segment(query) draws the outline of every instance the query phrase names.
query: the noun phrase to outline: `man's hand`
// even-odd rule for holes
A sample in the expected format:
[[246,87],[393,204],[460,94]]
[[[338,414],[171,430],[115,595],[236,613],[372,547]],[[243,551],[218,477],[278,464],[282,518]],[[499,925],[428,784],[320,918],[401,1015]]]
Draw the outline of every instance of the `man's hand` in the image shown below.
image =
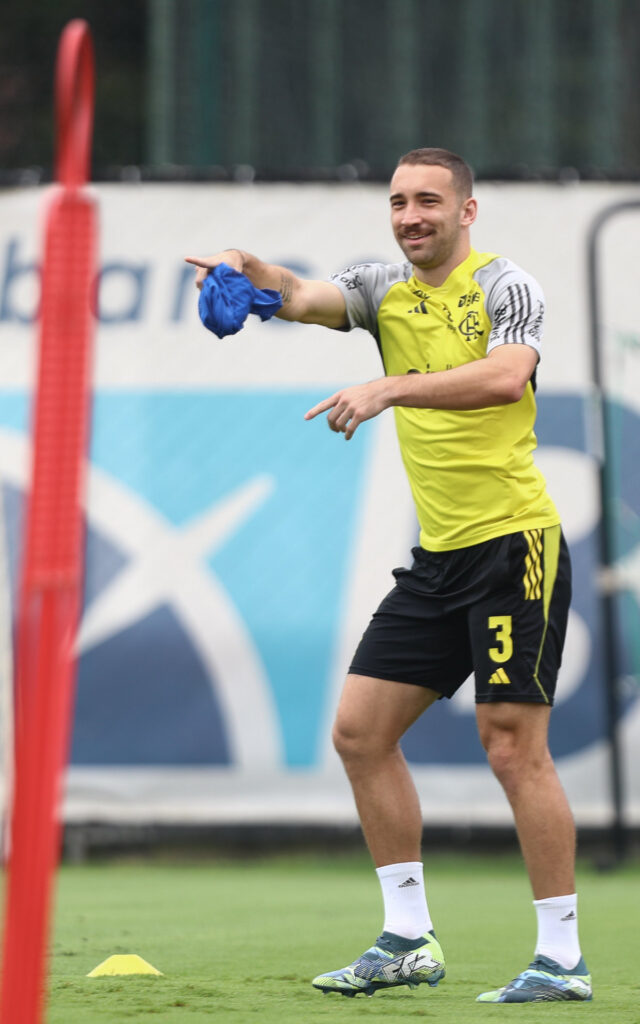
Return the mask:
[[328,425],[334,432],[344,432],[346,441],[352,437],[359,424],[376,416],[391,404],[387,395],[387,384],[386,377],[363,384],[343,389],[321,402],[307,412],[304,418],[309,421],[327,410],[331,410],[327,418]]
[[205,279],[210,271],[223,262],[241,274],[244,268],[244,254],[239,249],[229,249],[219,253],[214,256],[205,258],[185,257],[185,261],[192,264],[198,268],[196,275],[196,287],[201,290]]
[[211,257],[186,257],[185,261],[197,267],[196,285],[200,290],[210,271],[223,262],[235,270],[244,274],[256,288],[276,290],[281,294],[283,305],[276,315],[280,319],[294,322],[319,324],[330,328],[341,329],[347,326],[347,316],[345,300],[339,288],[332,282],[302,279],[285,267],[264,262],[251,253],[237,249],[227,249]]

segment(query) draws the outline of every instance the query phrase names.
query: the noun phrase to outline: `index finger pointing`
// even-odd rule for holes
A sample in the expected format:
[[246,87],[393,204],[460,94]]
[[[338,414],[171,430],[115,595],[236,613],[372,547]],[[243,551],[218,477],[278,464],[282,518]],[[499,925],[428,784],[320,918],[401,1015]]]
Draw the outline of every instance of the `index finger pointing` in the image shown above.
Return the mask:
[[324,400],[305,413],[304,420],[310,420],[314,418],[318,415],[330,409],[336,405],[339,397],[337,393]]
[[184,257],[184,261],[193,265],[207,269],[212,269],[213,265],[211,261],[201,258],[188,257]]

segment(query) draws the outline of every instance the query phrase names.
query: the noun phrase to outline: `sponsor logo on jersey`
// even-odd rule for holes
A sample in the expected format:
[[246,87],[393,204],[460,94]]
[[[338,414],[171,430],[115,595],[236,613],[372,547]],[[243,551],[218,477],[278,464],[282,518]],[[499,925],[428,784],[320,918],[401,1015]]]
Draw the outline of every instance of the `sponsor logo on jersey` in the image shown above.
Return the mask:
[[347,290],[354,290],[364,286],[364,282],[359,271],[368,266],[368,264],[360,264],[349,267],[330,276],[330,281],[339,281],[346,286]]

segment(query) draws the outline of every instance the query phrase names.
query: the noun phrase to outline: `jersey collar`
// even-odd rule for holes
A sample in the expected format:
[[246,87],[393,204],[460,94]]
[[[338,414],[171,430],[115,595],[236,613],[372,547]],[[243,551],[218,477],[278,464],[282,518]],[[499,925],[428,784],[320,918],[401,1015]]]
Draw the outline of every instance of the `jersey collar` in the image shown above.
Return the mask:
[[478,253],[472,248],[466,258],[452,270],[443,283],[439,286],[433,286],[419,280],[413,272],[408,282],[412,290],[418,290],[427,294],[448,291],[455,286],[457,282],[467,276],[471,265],[478,261]]

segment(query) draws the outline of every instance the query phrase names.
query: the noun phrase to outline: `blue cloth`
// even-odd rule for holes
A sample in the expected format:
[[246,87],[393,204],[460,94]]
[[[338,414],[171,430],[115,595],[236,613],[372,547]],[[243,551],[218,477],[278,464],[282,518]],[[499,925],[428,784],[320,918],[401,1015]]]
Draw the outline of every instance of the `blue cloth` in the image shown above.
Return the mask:
[[202,285],[198,306],[200,318],[204,326],[221,338],[236,333],[241,330],[249,313],[259,314],[263,322],[272,317],[282,306],[282,299],[280,293],[271,289],[257,289],[245,275],[236,271],[225,263],[221,263],[211,270]]

